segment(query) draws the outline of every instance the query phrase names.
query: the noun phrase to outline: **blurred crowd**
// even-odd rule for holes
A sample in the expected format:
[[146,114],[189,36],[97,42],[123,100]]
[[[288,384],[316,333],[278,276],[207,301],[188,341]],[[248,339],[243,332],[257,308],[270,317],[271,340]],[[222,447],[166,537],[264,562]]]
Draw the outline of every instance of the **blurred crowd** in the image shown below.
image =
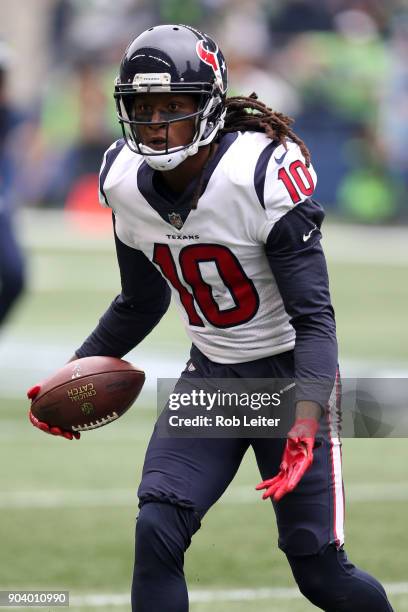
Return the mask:
[[[47,11],[46,44],[48,63],[42,83],[32,94],[28,103],[18,99],[18,116],[6,131],[3,126],[7,104],[17,113],[15,102],[2,97],[0,145],[1,173],[7,156],[7,181],[1,176],[2,200],[17,200],[30,207],[96,208],[97,175],[104,150],[120,135],[112,95],[114,79],[121,56],[128,42],[140,32],[154,24],[174,22],[191,24],[210,33],[220,44],[229,65],[230,95],[257,93],[259,98],[273,108],[291,116],[296,120],[295,129],[308,145],[319,177],[317,197],[337,216],[369,223],[407,221],[408,211],[404,196],[408,182],[408,2],[401,0],[273,0],[95,0],[50,0]],[[0,68],[5,80],[12,61],[6,51],[0,57]],[[12,47],[13,43],[0,28],[0,35]]]

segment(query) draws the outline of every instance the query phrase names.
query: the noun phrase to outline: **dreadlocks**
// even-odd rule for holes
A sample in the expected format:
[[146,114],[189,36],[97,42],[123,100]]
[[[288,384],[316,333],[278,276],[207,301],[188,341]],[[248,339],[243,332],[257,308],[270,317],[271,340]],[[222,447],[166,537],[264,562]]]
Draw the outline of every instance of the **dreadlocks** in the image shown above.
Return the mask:
[[235,131],[253,131],[264,132],[272,140],[276,139],[287,149],[286,139],[289,138],[298,145],[305,159],[307,167],[311,160],[309,150],[305,144],[294,132],[291,127],[294,121],[289,117],[279,112],[274,111],[259,100],[256,93],[253,93],[248,97],[239,96],[226,99],[226,109],[227,109],[224,128],[222,129],[221,134]]

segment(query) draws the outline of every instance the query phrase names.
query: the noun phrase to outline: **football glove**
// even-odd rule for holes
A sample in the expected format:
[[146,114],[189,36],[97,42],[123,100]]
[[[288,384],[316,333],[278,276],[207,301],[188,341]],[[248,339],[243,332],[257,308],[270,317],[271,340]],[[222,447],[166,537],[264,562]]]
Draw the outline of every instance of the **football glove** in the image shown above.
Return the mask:
[[292,428],[288,433],[284,451],[278,474],[272,478],[264,481],[256,486],[256,490],[261,490],[266,489],[263,495],[263,499],[272,498],[276,503],[285,495],[293,490],[297,485],[305,473],[310,467],[313,461],[313,450],[315,439],[319,426],[318,420],[312,419],[302,419],[298,418],[295,422]]
[[[80,438],[80,432],[75,432],[67,431],[63,430],[58,427],[51,427],[46,423],[42,421],[35,417],[30,408],[29,415],[29,419],[33,426],[48,434],[56,436],[60,436],[70,440]],[[39,393],[41,389],[41,385],[35,385],[27,391],[27,398],[33,401]]]

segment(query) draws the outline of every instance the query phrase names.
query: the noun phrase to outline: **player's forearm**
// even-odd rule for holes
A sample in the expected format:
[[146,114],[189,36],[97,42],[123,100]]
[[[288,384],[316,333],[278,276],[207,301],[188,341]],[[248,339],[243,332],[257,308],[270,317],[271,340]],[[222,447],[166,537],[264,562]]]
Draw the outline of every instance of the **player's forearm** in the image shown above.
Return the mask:
[[296,386],[296,398],[298,402],[314,402],[324,409],[329,400],[336,377],[338,357],[337,343],[334,319],[331,313],[331,308],[327,308],[320,313],[308,316],[300,323],[294,325],[296,332],[296,340],[294,354]]

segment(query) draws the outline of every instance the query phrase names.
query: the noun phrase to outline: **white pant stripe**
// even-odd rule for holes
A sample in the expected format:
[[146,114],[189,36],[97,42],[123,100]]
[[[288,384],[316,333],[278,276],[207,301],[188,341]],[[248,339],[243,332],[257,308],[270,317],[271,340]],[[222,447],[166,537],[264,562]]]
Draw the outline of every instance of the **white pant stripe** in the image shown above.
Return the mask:
[[[336,545],[340,546],[344,544],[344,495],[342,473],[342,465],[341,442],[339,435],[339,424],[337,421],[337,414],[340,407],[341,395],[341,385],[339,375],[337,371],[334,387],[329,402],[328,418],[329,424],[329,434],[331,446],[331,463],[333,487],[334,515],[334,522],[333,526]],[[332,416],[334,413],[334,423]]]
[[334,493],[334,533],[337,546],[341,546],[344,542],[344,501],[342,477],[341,440],[337,437],[331,439],[332,449],[331,447],[332,470]]

